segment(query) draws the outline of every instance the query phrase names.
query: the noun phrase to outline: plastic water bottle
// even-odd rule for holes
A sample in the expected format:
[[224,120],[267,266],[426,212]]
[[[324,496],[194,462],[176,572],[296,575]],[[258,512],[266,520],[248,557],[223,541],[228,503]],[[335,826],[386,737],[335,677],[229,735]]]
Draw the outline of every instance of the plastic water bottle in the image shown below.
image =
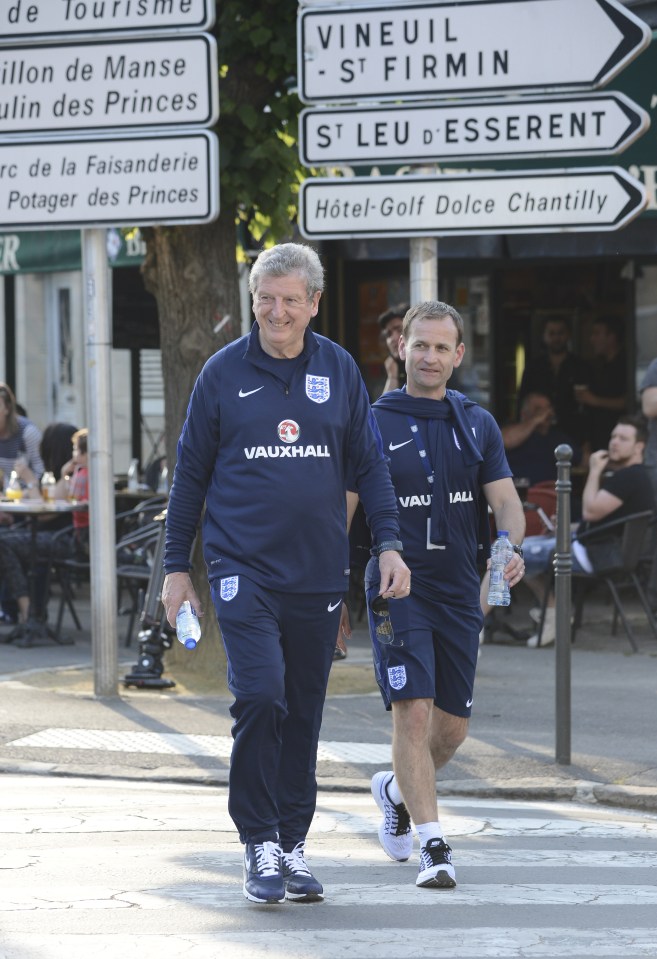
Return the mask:
[[493,544],[491,550],[490,580],[487,601],[490,606],[508,606],[510,602],[510,590],[508,582],[504,579],[504,568],[513,556],[513,548],[508,538],[508,531],[498,530],[498,537]]
[[201,629],[198,617],[195,610],[191,606],[190,601],[184,601],[181,606],[176,617],[176,632],[178,640],[188,649],[194,649],[197,645],[201,638]]

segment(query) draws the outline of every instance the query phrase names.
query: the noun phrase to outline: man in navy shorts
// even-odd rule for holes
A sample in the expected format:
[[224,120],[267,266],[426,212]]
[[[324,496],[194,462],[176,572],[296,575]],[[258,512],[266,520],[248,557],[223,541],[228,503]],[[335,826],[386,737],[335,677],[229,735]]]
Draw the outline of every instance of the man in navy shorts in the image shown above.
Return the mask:
[[[466,737],[474,694],[474,679],[483,618],[480,606],[480,580],[489,550],[489,506],[498,528],[508,529],[516,550],[504,573],[512,587],[522,578],[524,568],[521,545],[525,529],[523,510],[506,460],[500,431],[492,415],[458,392],[445,387],[464,354],[462,317],[452,306],[430,300],[411,308],[405,316],[399,350],[407,373],[407,387],[384,394],[373,406],[384,444],[397,499],[405,561],[413,575],[410,595],[389,605],[389,618],[369,612],[376,675],[386,707],[392,710],[393,728],[392,754],[394,771],[382,771],[373,776],[372,793],[384,816],[378,834],[385,853],[394,860],[407,861],[413,850],[412,820],[421,847],[417,886],[450,888],[456,885],[450,851],[439,819],[436,794],[436,771],[446,764]],[[381,589],[375,558],[368,563],[365,580],[368,608]]]

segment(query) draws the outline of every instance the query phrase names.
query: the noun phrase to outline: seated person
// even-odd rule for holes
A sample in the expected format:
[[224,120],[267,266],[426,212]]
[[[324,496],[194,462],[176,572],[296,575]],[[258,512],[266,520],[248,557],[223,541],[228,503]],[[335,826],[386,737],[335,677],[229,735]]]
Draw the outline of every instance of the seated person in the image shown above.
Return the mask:
[[[62,499],[69,496],[79,501],[88,501],[87,456],[87,430],[78,430],[67,424],[54,424],[44,431],[45,447],[42,440],[41,450],[46,468],[51,470],[57,479],[54,494],[54,499]],[[0,579],[7,594],[15,598],[18,608],[18,623],[26,622],[31,613],[42,614],[44,610],[31,611],[28,579],[31,557],[32,539],[30,530],[24,527],[14,530],[7,530],[0,533]],[[88,550],[88,510],[73,513],[73,524],[71,536],[63,535],[53,539],[63,520],[70,524],[69,516],[44,516],[43,527],[37,533],[37,556],[44,561],[51,559],[54,542],[59,556],[73,555],[82,548]],[[45,606],[45,601],[42,597],[41,605]],[[69,457],[62,461],[65,454]]]
[[[643,463],[643,456],[647,438],[647,426],[642,416],[621,416],[612,432],[607,450],[596,451],[590,456],[588,472],[582,499],[583,522],[578,531],[593,529],[605,523],[642,511],[656,508],[649,474]],[[546,585],[545,577],[550,575],[550,566],[556,545],[556,537],[548,536],[529,536],[524,540],[525,581],[541,603]],[[550,593],[542,633],[536,633],[527,640],[527,645],[533,648],[553,644],[556,636],[554,593]],[[572,544],[572,569],[576,572],[592,573],[593,569],[585,547],[574,537]],[[536,620],[540,620],[540,610],[533,610],[530,615]]]
[[[32,471],[37,481],[45,470],[40,452],[41,432],[28,418],[20,414],[13,392],[7,384],[0,382],[0,482],[6,485],[18,461],[25,461]],[[7,514],[0,513],[0,523],[10,525],[12,517]]]
[[519,422],[505,425],[501,430],[508,464],[516,478],[527,477],[530,486],[549,480],[556,481],[557,473],[555,454],[556,447],[562,444],[569,444],[573,450],[573,465],[578,465],[581,459],[581,450],[569,435],[556,426],[555,412],[550,399],[544,394],[533,392],[526,395],[521,402]]

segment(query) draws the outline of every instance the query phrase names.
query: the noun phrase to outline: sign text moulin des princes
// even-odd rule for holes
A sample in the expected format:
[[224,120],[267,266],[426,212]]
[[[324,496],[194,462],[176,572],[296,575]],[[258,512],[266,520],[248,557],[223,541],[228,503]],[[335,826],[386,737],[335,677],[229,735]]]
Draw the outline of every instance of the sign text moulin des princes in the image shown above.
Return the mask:
[[99,42],[0,47],[0,133],[23,134],[133,126],[211,126],[218,118],[217,64],[216,41],[211,35],[156,38]]

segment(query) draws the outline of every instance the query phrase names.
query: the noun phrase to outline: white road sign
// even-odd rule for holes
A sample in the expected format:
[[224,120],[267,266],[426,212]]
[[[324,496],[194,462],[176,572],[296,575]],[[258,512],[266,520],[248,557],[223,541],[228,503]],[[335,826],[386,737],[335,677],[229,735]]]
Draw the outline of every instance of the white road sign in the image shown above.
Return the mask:
[[143,136],[131,135],[105,139],[75,138],[26,143],[17,141],[0,143],[0,230],[98,227],[108,225],[121,226],[202,223],[215,220],[219,212],[218,140],[215,134],[207,130],[190,133],[149,133]]
[[219,109],[216,41],[211,35],[203,34],[196,36],[133,39],[98,42],[0,47],[0,134],[22,134],[149,126],[209,126],[217,121]]
[[6,42],[14,39],[82,33],[89,34],[132,31],[192,30],[196,31],[208,29],[214,23],[216,10],[215,0],[0,0],[0,37]]
[[474,159],[479,157],[516,159],[535,156],[566,156],[620,153],[648,129],[651,120],[646,112],[622,93],[594,94],[582,96],[469,101],[452,104],[375,105],[364,107],[327,108],[301,111],[300,120],[299,156],[306,166],[377,163],[423,163],[462,158]]
[[300,195],[300,230],[310,240],[356,237],[434,236],[462,234],[557,232],[618,229],[635,217],[648,202],[644,185],[619,167],[460,175],[308,179],[302,184]]
[[577,89],[603,86],[651,42],[650,27],[615,0],[479,0],[463,3],[443,2],[408,4],[396,3],[330,8],[306,8],[299,14],[297,26],[301,100],[308,103],[466,95],[475,95],[485,91],[532,89]]

